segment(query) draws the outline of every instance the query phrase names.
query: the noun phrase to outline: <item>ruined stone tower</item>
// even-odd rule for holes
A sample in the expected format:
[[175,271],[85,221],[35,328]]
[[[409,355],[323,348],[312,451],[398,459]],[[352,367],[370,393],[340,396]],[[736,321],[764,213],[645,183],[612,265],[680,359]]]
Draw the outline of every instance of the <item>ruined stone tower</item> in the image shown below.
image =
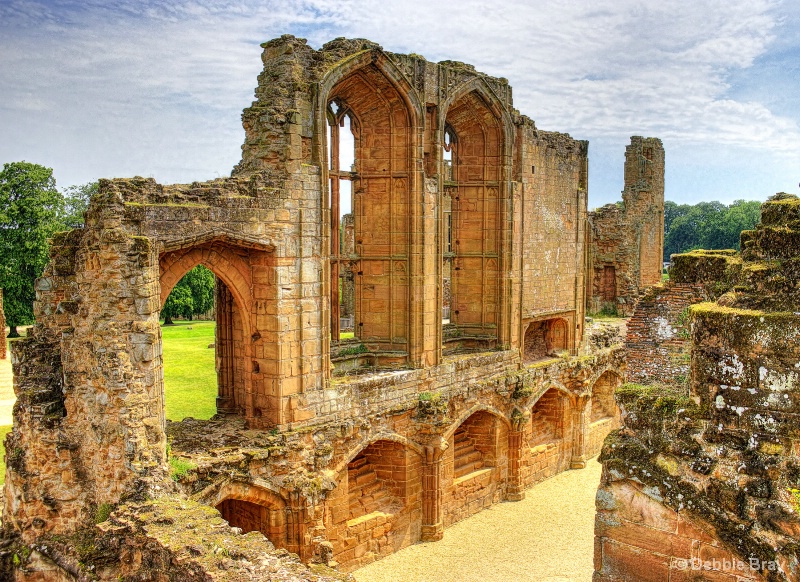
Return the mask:
[[591,235],[590,247],[592,271],[591,284],[588,291],[590,312],[598,312],[604,309],[631,316],[639,293],[649,286],[661,282],[664,239],[664,149],[659,139],[633,136],[625,154],[624,189],[622,193],[622,204],[610,204],[590,213]]

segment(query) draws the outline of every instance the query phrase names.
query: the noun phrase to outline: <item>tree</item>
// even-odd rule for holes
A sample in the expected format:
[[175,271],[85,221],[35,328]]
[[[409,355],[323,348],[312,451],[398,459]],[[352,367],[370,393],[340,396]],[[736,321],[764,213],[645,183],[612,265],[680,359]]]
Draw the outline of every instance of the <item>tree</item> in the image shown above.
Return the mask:
[[207,313],[214,306],[214,286],[215,278],[213,272],[202,265],[198,265],[187,273],[174,287],[167,299],[161,313],[165,321],[164,325],[172,325],[174,317],[183,317],[191,320],[193,316]]
[[10,337],[18,337],[17,326],[33,323],[34,280],[40,276],[48,260],[48,239],[60,227],[64,209],[63,198],[56,188],[51,168],[23,161],[4,164],[0,176],[0,288],[4,289],[5,314],[10,330]]
[[665,261],[672,254],[686,252],[699,248],[710,249],[732,249],[739,250],[741,230],[753,229],[760,219],[760,202],[737,200],[729,206],[716,202],[702,202],[695,205],[678,205],[672,202],[665,202],[665,238],[664,251]]
[[213,272],[201,265],[199,265],[187,273],[181,281],[189,288],[193,299],[193,310],[190,319],[195,315],[201,315],[206,313],[213,308],[214,302],[214,282],[215,278]]
[[63,191],[65,207],[63,220],[65,229],[80,228],[84,225],[84,214],[88,207],[91,198],[98,190],[98,182],[90,182],[85,184],[69,186]]
[[173,289],[167,299],[161,313],[164,318],[164,325],[174,325],[173,317],[190,317],[193,311],[194,307],[191,291],[188,286],[179,283]]

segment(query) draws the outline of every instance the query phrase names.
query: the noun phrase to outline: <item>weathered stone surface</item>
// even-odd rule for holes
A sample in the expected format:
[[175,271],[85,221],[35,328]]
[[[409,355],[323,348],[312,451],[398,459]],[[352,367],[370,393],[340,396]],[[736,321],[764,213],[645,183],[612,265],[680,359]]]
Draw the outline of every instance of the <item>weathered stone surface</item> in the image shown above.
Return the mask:
[[591,239],[589,246],[591,271],[588,277],[588,303],[590,312],[611,311],[628,316],[632,315],[639,295],[646,288],[661,282],[664,240],[664,149],[659,139],[632,136],[630,145],[626,148],[623,199],[621,203],[607,205],[589,214]]
[[[102,180],[87,212],[85,227],[54,236],[50,263],[36,285],[36,326],[13,352],[17,404],[9,437],[3,526],[7,537],[29,550],[42,577],[75,576],[74,565],[93,563],[109,578],[134,579],[137,563],[153,571],[175,566],[176,577],[329,580],[300,566],[287,550],[303,561],[348,571],[417,541],[441,539],[443,528],[503,499],[522,499],[526,488],[562,470],[583,466],[621,419],[612,394],[625,377],[620,331],[609,330],[586,342],[588,143],[541,129],[514,109],[509,84],[456,62],[431,63],[416,55],[396,55],[364,39],[337,39],[314,51],[304,40],[286,36],[265,43],[255,102],[242,115],[246,137],[241,160],[230,178],[183,185],[162,185],[145,178]],[[159,311],[174,285],[199,263],[216,273],[217,416],[212,421],[165,422]],[[659,140],[635,138],[626,167],[626,204],[639,213],[641,196],[655,205],[663,155]],[[651,256],[662,237],[648,221],[641,249],[636,286],[649,282]],[[84,556],[53,542],[84,534],[107,553]],[[338,131],[349,126],[355,142],[352,166],[340,167]],[[351,215],[343,215],[342,195],[351,191]],[[216,540],[219,552],[189,539]],[[346,319],[354,338],[340,337]],[[646,184],[631,177],[641,165]]]
[[651,287],[640,297],[633,315],[628,322],[626,339],[628,374],[628,381],[646,384],[654,382],[687,383],[690,371],[690,353],[689,306],[707,300],[708,295],[703,286],[698,284],[674,283],[670,280],[664,284]]
[[[655,303],[640,303],[636,325],[653,340],[656,360],[668,354],[669,337],[657,342],[659,318],[658,300],[664,301],[667,318],[677,310],[668,306],[676,292],[687,291],[687,301],[724,292],[717,302],[696,303],[687,309],[691,359],[689,387],[632,359],[629,363],[642,380],[658,379],[664,384],[628,385],[616,394],[623,411],[623,428],[607,438],[603,449],[604,479],[598,492],[596,538],[600,550],[595,565],[595,580],[640,579],[641,564],[651,560],[654,568],[669,568],[669,579],[689,579],[695,574],[716,580],[800,580],[800,522],[796,492],[800,487],[797,454],[800,435],[800,403],[795,393],[800,377],[800,315],[794,310],[797,303],[796,279],[789,268],[781,285],[774,284],[782,263],[800,257],[800,248],[794,242],[794,234],[800,227],[792,214],[797,198],[781,194],[762,205],[762,224],[742,238],[748,241],[741,258],[732,252],[695,252],[678,256],[673,268],[678,282],[652,292]],[[663,514],[679,525],[659,528],[663,533],[645,535],[631,526],[632,516]],[[773,238],[776,220],[787,235],[783,243]],[[681,564],[700,564],[698,571],[676,567]],[[781,248],[781,260],[773,259],[775,248]]]

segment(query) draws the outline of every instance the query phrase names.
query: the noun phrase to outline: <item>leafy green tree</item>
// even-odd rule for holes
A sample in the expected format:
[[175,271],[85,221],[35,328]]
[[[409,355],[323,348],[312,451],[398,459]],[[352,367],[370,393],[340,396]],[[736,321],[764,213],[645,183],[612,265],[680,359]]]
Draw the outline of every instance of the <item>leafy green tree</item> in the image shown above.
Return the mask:
[[678,205],[672,202],[665,202],[665,233],[664,258],[668,261],[671,254],[686,252],[699,248],[710,249],[739,249],[739,239],[741,231],[754,228],[760,218],[760,202],[737,200],[729,206],[716,202],[702,202],[695,205]]
[[167,299],[161,313],[164,318],[164,325],[174,325],[173,317],[190,317],[194,309],[194,305],[191,291],[188,286],[179,283],[173,289]]
[[192,320],[194,316],[207,313],[214,306],[214,286],[215,278],[213,272],[201,265],[199,265],[187,273],[175,286],[168,297],[162,310],[161,314],[165,321],[165,325],[173,324],[173,318],[180,317]]
[[34,280],[40,276],[48,260],[48,240],[60,227],[64,209],[63,196],[57,191],[52,169],[36,164],[22,161],[4,164],[0,176],[0,288],[4,288],[4,306],[11,337],[18,337],[17,326],[33,323]]
[[201,315],[206,313],[213,308],[214,302],[214,282],[215,278],[213,272],[200,264],[184,276],[181,282],[188,286],[191,292],[193,300],[193,310],[190,319],[196,315]]
[[75,185],[65,188],[63,192],[65,207],[63,220],[65,229],[79,228],[83,226],[84,222],[84,214],[88,207],[90,199],[98,190],[98,182],[90,182],[82,185]]

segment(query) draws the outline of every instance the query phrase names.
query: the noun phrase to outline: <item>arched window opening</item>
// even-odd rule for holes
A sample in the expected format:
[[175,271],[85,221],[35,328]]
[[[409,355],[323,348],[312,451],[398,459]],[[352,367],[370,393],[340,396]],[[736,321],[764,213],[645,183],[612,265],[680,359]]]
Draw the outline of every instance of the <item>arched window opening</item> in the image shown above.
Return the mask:
[[218,379],[215,370],[215,275],[201,264],[188,272],[172,289],[161,310],[164,326],[162,330],[162,352],[164,371],[165,403],[167,419],[179,421],[187,417],[207,420],[217,412]]
[[503,129],[500,120],[477,91],[459,97],[447,111],[442,139],[443,199],[443,287],[449,288],[450,302],[449,317],[443,317],[443,354],[483,351],[497,346],[500,318],[500,254],[503,206],[500,201],[502,191]]
[[333,341],[353,338],[355,334],[355,300],[354,275],[351,262],[355,252],[354,222],[353,217],[353,183],[356,173],[356,143],[357,125],[352,112],[347,105],[334,100],[330,103],[327,111],[330,191],[331,225],[330,251],[331,259],[331,331]]
[[454,186],[453,182],[455,173],[454,165],[457,137],[452,127],[446,126],[444,136],[444,142],[442,147],[443,189],[441,207],[443,246],[443,277],[442,300],[442,324],[446,326],[451,323],[453,258],[454,260],[452,229],[452,196],[454,192]]
[[[330,155],[326,161],[330,171],[330,252],[331,360],[337,373],[347,373],[361,367],[401,366],[408,363],[412,296],[409,290],[410,283],[413,198],[413,117],[405,98],[377,64],[369,64],[354,71],[343,78],[328,92],[327,111],[330,134]],[[351,322],[354,330],[342,336],[343,324]],[[341,154],[345,150],[354,152],[354,162],[346,167],[351,158]],[[344,138],[351,133],[354,146],[345,145]],[[348,211],[348,200],[352,221],[352,231]]]

